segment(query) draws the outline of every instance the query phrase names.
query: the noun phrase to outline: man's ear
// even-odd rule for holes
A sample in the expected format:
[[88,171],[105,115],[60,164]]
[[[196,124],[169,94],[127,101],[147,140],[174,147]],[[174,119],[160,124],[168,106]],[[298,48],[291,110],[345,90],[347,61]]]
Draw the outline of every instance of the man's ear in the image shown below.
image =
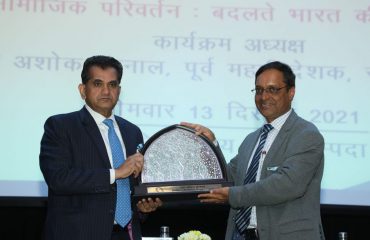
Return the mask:
[[294,97],[295,93],[295,87],[291,87],[289,90],[289,97],[290,101],[292,101]]
[[85,90],[86,92],[85,84],[79,84],[78,89],[80,93],[81,98],[84,100],[86,99],[86,97]]

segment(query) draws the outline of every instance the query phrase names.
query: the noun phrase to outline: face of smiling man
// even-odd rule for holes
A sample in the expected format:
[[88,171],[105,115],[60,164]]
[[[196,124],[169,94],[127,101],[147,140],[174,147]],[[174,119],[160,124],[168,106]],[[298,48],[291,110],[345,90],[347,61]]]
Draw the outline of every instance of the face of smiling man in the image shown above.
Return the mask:
[[[256,79],[255,85],[256,88],[255,103],[260,113],[264,116],[268,123],[272,122],[274,120],[285,113],[290,110],[292,101],[295,93],[295,87],[288,88],[284,81],[284,77],[283,73],[275,69],[269,69],[262,72]],[[260,91],[257,90],[262,90],[262,94]]]
[[106,117],[110,117],[113,109],[117,102],[119,98],[121,88],[117,76],[117,72],[115,68],[109,67],[104,69],[100,67],[96,66],[92,66],[89,70],[89,78],[86,84],[79,84],[79,90],[82,98],[85,99],[87,105],[97,112]]

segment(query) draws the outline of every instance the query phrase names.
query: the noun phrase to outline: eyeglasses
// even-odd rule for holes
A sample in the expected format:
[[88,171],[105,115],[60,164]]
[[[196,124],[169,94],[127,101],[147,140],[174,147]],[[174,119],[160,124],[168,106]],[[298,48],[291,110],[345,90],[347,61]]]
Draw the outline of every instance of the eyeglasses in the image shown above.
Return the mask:
[[288,87],[289,86],[285,86],[283,87],[278,88],[274,87],[262,88],[258,87],[254,89],[250,90],[257,95],[261,95],[265,92],[272,95],[276,95],[281,89]]

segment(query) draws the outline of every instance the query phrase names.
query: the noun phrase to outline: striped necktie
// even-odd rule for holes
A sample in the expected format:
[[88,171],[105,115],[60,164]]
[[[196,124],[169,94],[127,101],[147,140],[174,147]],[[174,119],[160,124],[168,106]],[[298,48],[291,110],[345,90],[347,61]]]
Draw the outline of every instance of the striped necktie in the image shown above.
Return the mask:
[[[270,124],[265,124],[262,131],[258,145],[256,149],[249,167],[245,178],[244,181],[244,185],[247,184],[252,183],[256,181],[256,177],[262,150],[265,144],[267,136],[269,131],[273,129],[273,126]],[[249,224],[250,220],[252,206],[250,206],[239,210],[236,214],[235,222],[236,224],[236,229],[240,232],[238,233],[243,234],[247,228]]]
[[[117,193],[115,217],[116,222],[124,228],[131,219],[131,208],[130,191],[130,187],[129,178],[121,179],[116,180],[117,188]],[[115,169],[122,165],[125,160],[123,149],[120,141],[114,129],[113,123],[113,119],[106,119],[102,122],[109,127],[108,134],[109,144],[111,149],[113,166]]]

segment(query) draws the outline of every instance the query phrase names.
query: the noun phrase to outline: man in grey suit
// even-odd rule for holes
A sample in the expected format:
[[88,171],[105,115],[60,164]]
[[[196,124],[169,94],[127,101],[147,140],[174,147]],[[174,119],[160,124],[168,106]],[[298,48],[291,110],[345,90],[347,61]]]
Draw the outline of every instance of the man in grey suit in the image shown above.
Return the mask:
[[[208,193],[198,195],[202,202],[215,203],[221,203],[228,202],[231,206],[225,239],[230,240],[246,239],[251,240],[257,239],[264,240],[324,240],[324,236],[320,214],[320,188],[324,163],[324,139],[316,127],[311,123],[299,117],[291,107],[291,103],[295,94],[295,75],[289,66],[280,62],[271,62],[260,67],[255,76],[255,105],[266,120],[265,126],[248,135],[239,148],[238,153],[228,164],[228,175],[236,186],[215,189]],[[198,124],[182,123],[185,125],[194,128],[198,134],[205,134],[211,141],[215,141],[215,136],[209,129]],[[265,134],[263,129],[267,129]]]

